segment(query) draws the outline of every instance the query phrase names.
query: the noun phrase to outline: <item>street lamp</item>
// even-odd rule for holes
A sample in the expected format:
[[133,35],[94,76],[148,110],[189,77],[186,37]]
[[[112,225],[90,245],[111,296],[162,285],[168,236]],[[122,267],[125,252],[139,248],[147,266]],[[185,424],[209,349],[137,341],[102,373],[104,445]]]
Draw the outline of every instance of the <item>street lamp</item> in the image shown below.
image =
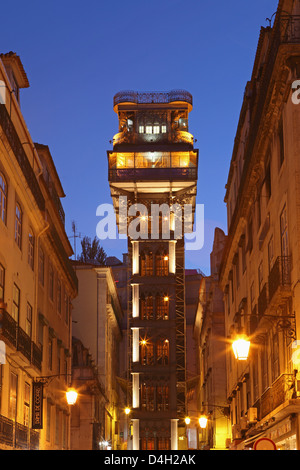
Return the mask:
[[203,415],[202,414],[199,418],[199,424],[201,429],[206,429],[208,420],[207,416]]
[[75,389],[71,388],[69,388],[66,393],[66,397],[68,405],[74,405],[76,403],[78,396],[78,394]]
[[190,417],[187,416],[185,419],[185,424],[189,425],[191,421]]
[[245,335],[239,335],[233,343],[232,346],[234,354],[237,360],[242,361],[246,361],[248,358],[250,346],[250,342],[247,336]]
[[124,409],[126,415],[129,415],[131,411],[132,410],[128,407],[126,407],[125,410]]

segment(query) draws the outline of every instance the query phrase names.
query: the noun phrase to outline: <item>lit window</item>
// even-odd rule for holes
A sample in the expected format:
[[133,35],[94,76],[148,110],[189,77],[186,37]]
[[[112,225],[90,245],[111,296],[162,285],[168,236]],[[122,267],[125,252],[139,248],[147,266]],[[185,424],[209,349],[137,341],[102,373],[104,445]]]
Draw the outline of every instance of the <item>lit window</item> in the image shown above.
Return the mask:
[[18,322],[20,309],[20,290],[16,284],[14,284],[13,291],[13,298],[12,315],[13,319],[17,322]]
[[25,330],[27,335],[31,338],[32,334],[32,307],[28,302],[27,305],[27,312],[26,321]]
[[152,134],[153,133],[153,129],[152,126],[146,126],[146,134]]
[[2,174],[0,172],[0,217],[5,224],[6,222],[6,214],[7,196],[7,185],[5,180]]
[[17,204],[16,203],[15,222],[15,240],[19,248],[21,249],[21,243],[22,225],[22,213],[19,205]]
[[34,240],[35,242],[34,236],[32,231],[30,231],[28,237],[28,262],[32,270],[34,269]]
[[166,125],[162,125],[161,128],[161,133],[166,133],[167,132],[167,128]]
[[156,125],[154,126],[153,127],[153,134],[159,134],[160,132],[160,126]]
[[139,133],[142,134],[143,134],[145,129],[144,130],[144,126],[140,125],[142,126],[139,126]]

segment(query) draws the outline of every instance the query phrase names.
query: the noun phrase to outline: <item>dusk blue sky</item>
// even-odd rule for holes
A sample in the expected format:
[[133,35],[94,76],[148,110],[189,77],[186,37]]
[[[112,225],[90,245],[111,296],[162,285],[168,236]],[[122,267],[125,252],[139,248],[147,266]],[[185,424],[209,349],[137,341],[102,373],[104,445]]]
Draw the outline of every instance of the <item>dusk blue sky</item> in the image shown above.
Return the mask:
[[[5,52],[13,51],[20,55],[31,86],[21,92],[21,107],[33,140],[49,146],[66,194],[63,204],[66,214],[66,232],[71,235],[71,221],[75,220],[78,232],[93,238],[96,234],[96,226],[99,220],[96,216],[97,205],[111,202],[107,173],[107,150],[111,149],[110,141],[118,129],[117,115],[113,111],[113,96],[120,90],[152,91],[187,90],[193,95],[194,109],[190,115],[189,130],[196,137],[200,155],[197,203],[205,205],[205,241],[203,250],[186,252],[186,268],[200,268],[206,274],[210,273],[209,258],[212,246],[215,227],[221,227],[227,234],[226,207],[224,202],[225,188],[236,130],[246,82],[250,79],[260,30],[277,9],[278,0],[193,0],[111,1],[93,0],[15,1],[1,3],[0,51]],[[126,241],[102,241],[103,247],[109,256],[121,257],[127,248]],[[80,240],[77,240],[77,252],[80,252]]]

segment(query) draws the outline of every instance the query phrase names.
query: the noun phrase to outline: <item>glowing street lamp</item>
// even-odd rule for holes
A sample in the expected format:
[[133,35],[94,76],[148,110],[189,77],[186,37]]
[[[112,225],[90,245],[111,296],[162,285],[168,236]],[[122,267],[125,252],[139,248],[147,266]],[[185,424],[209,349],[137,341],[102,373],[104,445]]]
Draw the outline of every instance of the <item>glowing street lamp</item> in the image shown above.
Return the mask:
[[203,415],[202,414],[199,418],[199,424],[201,429],[206,429],[208,420],[207,416]]
[[191,421],[190,417],[186,417],[185,420],[185,424],[189,425]]
[[126,407],[125,410],[124,409],[126,415],[129,415],[131,411],[132,410],[128,407]]
[[234,354],[237,360],[242,361],[244,361],[248,359],[249,352],[250,346],[250,342],[248,338],[244,335],[241,335],[237,337],[237,339],[233,342],[232,346]]
[[66,393],[66,397],[68,405],[73,405],[75,404],[77,400],[78,394],[75,389],[71,388],[69,388]]

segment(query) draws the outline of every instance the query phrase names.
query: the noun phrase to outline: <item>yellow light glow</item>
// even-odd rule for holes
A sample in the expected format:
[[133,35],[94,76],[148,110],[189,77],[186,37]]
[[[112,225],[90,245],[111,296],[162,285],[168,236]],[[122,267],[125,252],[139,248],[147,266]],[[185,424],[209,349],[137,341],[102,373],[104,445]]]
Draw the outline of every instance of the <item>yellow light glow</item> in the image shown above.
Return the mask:
[[201,415],[203,416],[200,416],[199,420],[199,424],[201,429],[205,429],[207,426],[208,419],[205,415]]
[[168,302],[169,301],[169,297],[167,296],[165,296],[164,299],[165,302]]
[[237,339],[233,342],[232,346],[234,354],[237,360],[244,361],[248,359],[249,352],[250,346],[250,342],[248,338],[244,335],[241,335],[237,337]]
[[131,410],[129,407],[126,407],[125,410],[125,414],[128,415],[130,414]]
[[139,343],[142,345],[146,345],[147,343],[147,341],[145,340],[143,340]]
[[190,417],[186,417],[185,420],[185,424],[189,425],[191,421]]
[[164,258],[165,261],[168,261],[169,259],[168,255],[167,257],[166,255]]
[[73,405],[75,404],[77,400],[78,394],[75,389],[71,388],[69,388],[66,393],[66,397],[68,405]]

